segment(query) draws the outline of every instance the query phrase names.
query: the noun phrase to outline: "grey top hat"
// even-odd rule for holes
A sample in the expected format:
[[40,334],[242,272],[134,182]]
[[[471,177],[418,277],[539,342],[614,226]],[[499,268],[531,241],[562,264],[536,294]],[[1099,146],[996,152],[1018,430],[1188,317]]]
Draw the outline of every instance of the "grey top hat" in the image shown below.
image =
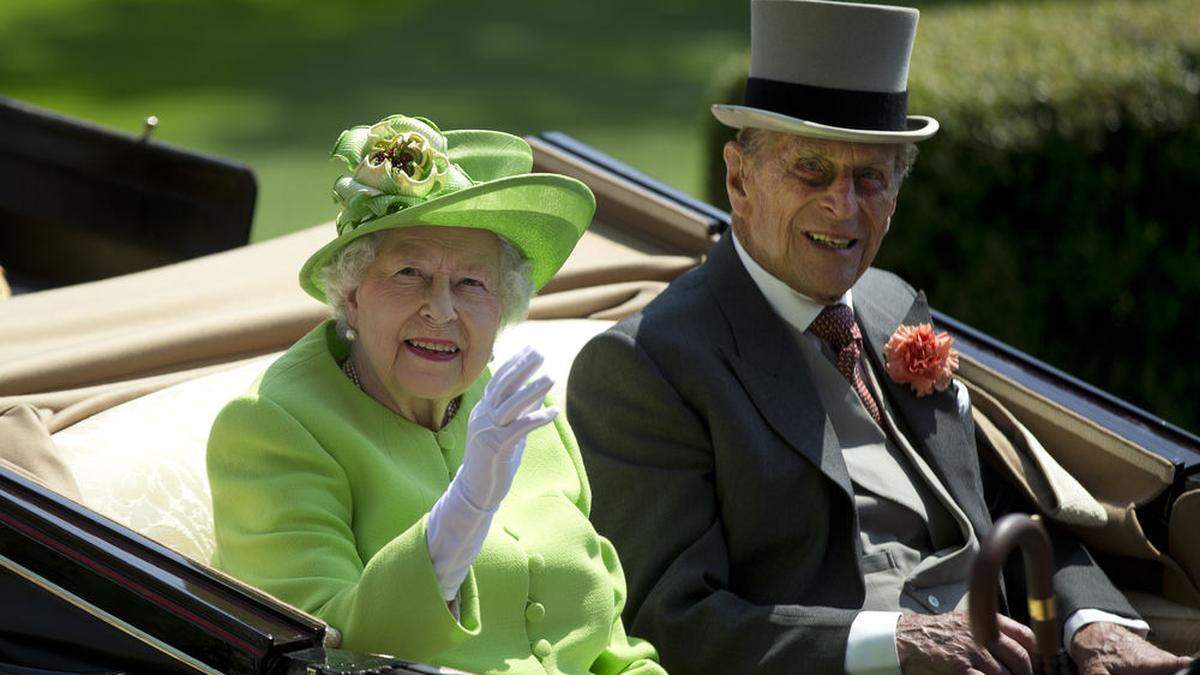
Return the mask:
[[932,117],[907,115],[907,83],[909,63],[919,12],[913,8],[816,0],[752,0],[751,62],[744,105],[713,104],[712,112],[721,123],[734,128],[754,127],[824,139],[881,143],[900,143],[924,140],[934,135],[940,126]]

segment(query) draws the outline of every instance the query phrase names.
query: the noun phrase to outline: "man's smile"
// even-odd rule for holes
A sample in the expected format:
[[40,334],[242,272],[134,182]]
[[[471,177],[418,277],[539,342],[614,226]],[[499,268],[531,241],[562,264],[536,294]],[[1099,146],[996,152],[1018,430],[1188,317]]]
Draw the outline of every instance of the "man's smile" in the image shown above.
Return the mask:
[[822,233],[814,232],[804,232],[805,236],[811,241],[821,247],[837,250],[847,250],[855,246],[859,240],[855,238],[844,238]]

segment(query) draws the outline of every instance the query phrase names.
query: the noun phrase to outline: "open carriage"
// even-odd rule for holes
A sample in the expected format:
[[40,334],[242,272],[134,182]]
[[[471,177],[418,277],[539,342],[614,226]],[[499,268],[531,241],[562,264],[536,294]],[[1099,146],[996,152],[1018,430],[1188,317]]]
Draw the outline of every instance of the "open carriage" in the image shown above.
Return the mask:
[[[261,244],[232,246],[229,241],[199,245],[165,260],[144,256],[136,272],[16,295],[0,305],[0,672],[139,672],[262,673],[441,672],[394,658],[339,652],[337,630],[207,566],[213,548],[212,517],[203,461],[208,430],[220,406],[247,387],[268,363],[327,314],[296,285],[296,272],[307,255],[334,236],[329,223]],[[941,314],[934,319],[954,336],[961,356],[960,376],[971,388],[979,444],[1046,516],[1080,535],[1153,627],[1152,639],[1179,653],[1200,652],[1200,439]],[[495,354],[500,359],[527,342],[544,352],[561,400],[573,356],[591,336],[645,305],[671,280],[697,264],[727,223],[727,215],[658,183],[559,133],[531,137],[537,170],[569,174],[587,183],[598,197],[596,220],[564,268],[532,302],[529,320],[501,335]],[[108,134],[115,148],[135,158],[175,156],[174,165],[217,166],[152,142]],[[245,173],[241,182],[195,182],[215,203],[246,192]],[[5,238],[0,263],[9,265],[40,245]],[[20,143],[0,137],[0,163],[20,161]],[[27,217],[0,204],[0,232]],[[122,180],[123,185],[151,185],[160,168]],[[103,163],[82,164],[69,172],[104,172]],[[218,217],[210,212],[197,218],[201,230]],[[28,203],[28,194],[10,193],[3,200]],[[95,245],[74,252],[83,258],[98,250]]]

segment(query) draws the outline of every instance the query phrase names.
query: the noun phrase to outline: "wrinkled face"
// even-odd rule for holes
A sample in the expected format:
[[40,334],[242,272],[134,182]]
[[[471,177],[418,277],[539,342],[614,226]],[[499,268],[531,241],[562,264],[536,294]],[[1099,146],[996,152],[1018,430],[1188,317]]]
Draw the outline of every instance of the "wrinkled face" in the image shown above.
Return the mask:
[[398,229],[385,236],[376,259],[367,270],[358,288],[347,297],[346,321],[359,333],[357,343],[374,378],[394,402],[416,399],[445,400],[459,396],[479,377],[490,357],[501,319],[500,283],[502,279],[502,251],[500,240],[492,233],[475,229],[422,226]]
[[842,295],[870,266],[889,227],[899,188],[899,179],[894,174],[896,146],[821,140],[774,132],[767,133],[752,156],[734,141],[726,145],[727,187],[734,212],[734,230],[745,249],[765,269],[797,291],[819,302],[832,302]]

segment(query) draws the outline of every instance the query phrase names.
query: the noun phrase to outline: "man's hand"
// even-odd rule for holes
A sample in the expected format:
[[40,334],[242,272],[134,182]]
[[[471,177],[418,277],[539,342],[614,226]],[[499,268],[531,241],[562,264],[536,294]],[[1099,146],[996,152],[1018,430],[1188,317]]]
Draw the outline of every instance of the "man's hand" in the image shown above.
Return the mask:
[[901,670],[906,673],[918,673],[984,675],[1032,675],[1035,661],[1035,639],[1031,629],[1005,616],[999,616],[1000,640],[991,650],[977,646],[971,639],[968,616],[961,611],[935,615],[906,614],[901,616],[897,625],[896,642]]
[[1152,645],[1133,632],[1120,625],[1104,622],[1097,622],[1086,625],[1075,633],[1070,646],[1070,652],[1080,675],[1171,675],[1188,666],[1190,658],[1175,656]]

